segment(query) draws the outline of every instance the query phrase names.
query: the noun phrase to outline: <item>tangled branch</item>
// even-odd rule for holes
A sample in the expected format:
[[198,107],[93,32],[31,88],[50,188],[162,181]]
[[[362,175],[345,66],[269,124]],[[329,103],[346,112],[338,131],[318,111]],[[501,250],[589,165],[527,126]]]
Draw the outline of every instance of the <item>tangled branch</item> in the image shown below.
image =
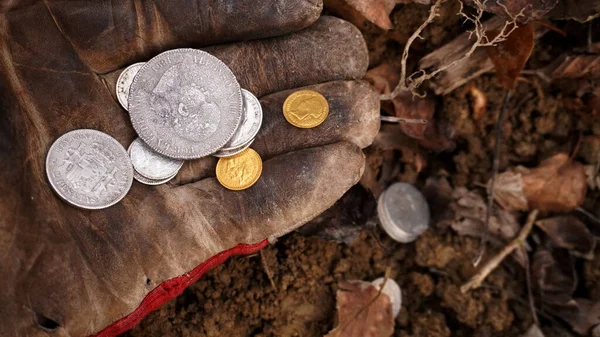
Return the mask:
[[417,38],[421,38],[420,34],[436,17],[440,16],[439,12],[440,6],[447,0],[437,0],[431,7],[427,18],[408,40],[403,51],[401,62],[401,71],[399,84],[394,89],[391,93],[381,95],[381,100],[391,100],[404,92],[412,92],[414,95],[421,96],[415,91],[422,83],[455,66],[473,54],[478,47],[485,47],[494,46],[504,41],[518,27],[517,23],[518,19],[524,17],[525,7],[516,15],[511,14],[503,4],[497,2],[497,4],[504,8],[505,13],[508,18],[499,33],[494,36],[489,36],[485,25],[481,20],[485,11],[485,6],[488,0],[473,0],[476,10],[474,14],[470,15],[465,13],[462,0],[459,0],[460,8],[457,14],[464,18],[464,24],[469,22],[475,25],[473,29],[469,31],[469,39],[474,38],[475,40],[471,47],[462,57],[444,65],[428,73],[424,69],[412,74],[407,78],[406,73],[407,61],[410,48],[412,44]]

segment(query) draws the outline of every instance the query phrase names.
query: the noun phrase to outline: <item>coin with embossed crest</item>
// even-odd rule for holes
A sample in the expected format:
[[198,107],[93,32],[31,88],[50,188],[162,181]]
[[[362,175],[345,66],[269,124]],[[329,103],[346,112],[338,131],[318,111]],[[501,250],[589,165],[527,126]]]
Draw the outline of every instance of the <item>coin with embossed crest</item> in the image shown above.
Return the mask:
[[133,168],[127,152],[119,142],[110,136],[100,131],[87,129],[82,129],[69,132],[58,138],[51,146],[46,158],[46,171],[51,186],[62,199],[75,206],[87,209],[101,209],[113,205],[122,199],[130,189],[133,179]]
[[149,147],[139,138],[136,138],[131,144],[128,150],[134,170],[145,177],[154,180],[163,180],[176,174],[182,166],[185,161],[170,158],[162,155],[156,152]]
[[136,63],[129,66],[122,71],[117,80],[116,87],[116,95],[119,102],[126,111],[128,110],[128,104],[129,90],[132,82],[135,76],[139,70],[146,62],[139,62],[141,63]]
[[329,111],[329,106],[325,97],[321,94],[312,90],[300,90],[294,92],[287,97],[283,105],[283,113],[286,120],[291,124],[299,128],[312,128],[317,126],[324,122],[328,115]]
[[230,140],[237,128],[242,116],[242,96],[240,87],[234,75],[226,65],[215,57],[203,51],[192,49],[176,49],[161,53],[147,62],[134,78],[129,94],[129,111],[132,124],[141,139],[155,151],[169,157],[179,159],[191,159],[198,158],[214,153]]
[[218,181],[226,188],[232,190],[243,190],[248,188],[255,184],[261,176],[262,170],[262,160],[257,152],[250,148],[249,148],[234,156],[219,159],[216,166],[216,176]]
[[261,127],[263,114],[260,102],[252,93],[245,89],[241,89],[243,98],[243,107],[242,120],[232,139],[222,148],[218,152],[226,152],[238,149],[255,137]]

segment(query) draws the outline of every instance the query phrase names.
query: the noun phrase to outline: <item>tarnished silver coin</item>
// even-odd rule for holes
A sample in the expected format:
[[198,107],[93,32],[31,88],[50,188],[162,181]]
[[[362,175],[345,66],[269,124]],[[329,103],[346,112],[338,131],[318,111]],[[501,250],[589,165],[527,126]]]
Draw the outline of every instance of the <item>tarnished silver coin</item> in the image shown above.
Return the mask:
[[242,115],[242,96],[239,84],[230,69],[222,62],[215,57],[203,51],[192,49],[175,49],[160,54],[148,61],[139,71],[131,85],[129,99],[129,111],[132,124],[141,139],[157,152],[169,157],[179,159],[191,159],[198,158],[214,153],[228,142],[236,130]]
[[129,90],[132,82],[134,78],[139,70],[146,62],[139,62],[141,63],[136,63],[129,66],[122,71],[117,80],[116,87],[116,95],[119,102],[126,111],[128,110],[128,104]]
[[75,206],[87,209],[101,209],[113,205],[122,199],[130,189],[133,179],[133,168],[127,153],[118,141],[103,132],[87,129],[81,129],[69,132],[58,138],[51,146],[46,158],[46,171],[51,186],[62,199]]
[[173,159],[162,155],[149,148],[139,137],[131,143],[128,150],[134,170],[145,177],[154,180],[162,180],[172,176],[177,173],[182,166],[184,162],[183,160]]
[[138,172],[134,170],[133,176],[135,180],[143,184],[148,185],[154,186],[155,185],[160,185],[168,182],[176,176],[178,172],[177,172],[173,175],[167,178],[160,180],[155,180],[145,177]]
[[229,151],[234,150],[247,143],[255,137],[261,127],[263,115],[262,108],[259,100],[252,93],[245,89],[242,89],[243,105],[242,121],[232,138],[220,151]]
[[412,185],[401,182],[397,182],[388,187],[380,196],[378,200],[377,212],[382,227],[391,238],[399,242],[405,243],[412,242],[428,229],[430,220],[430,212],[428,204],[422,193]]
[[224,150],[222,149],[213,154],[213,156],[218,157],[228,157],[233,156],[243,151],[249,147],[253,143],[254,139],[255,138],[252,138],[246,143],[236,148],[233,148],[229,150]]

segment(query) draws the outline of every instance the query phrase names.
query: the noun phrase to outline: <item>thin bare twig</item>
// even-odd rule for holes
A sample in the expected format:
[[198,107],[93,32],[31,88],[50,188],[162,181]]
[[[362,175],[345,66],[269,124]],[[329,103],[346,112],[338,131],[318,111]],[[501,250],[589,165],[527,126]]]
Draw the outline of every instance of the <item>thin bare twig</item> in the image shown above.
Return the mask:
[[263,251],[264,253],[264,250],[260,250],[261,263],[266,274],[274,290],[277,290],[277,287],[274,281],[272,273],[268,265],[265,257]]
[[510,254],[516,249],[524,244],[527,237],[532,229],[538,213],[538,210],[532,210],[529,214],[526,222],[516,238],[514,239],[497,254],[493,257],[484,265],[481,268],[470,280],[461,287],[461,292],[465,293],[473,289],[478,288],[488,275]]
[[539,328],[540,324],[535,306],[534,296],[532,290],[531,270],[530,261],[525,249],[522,246],[518,249],[522,249],[524,253],[523,256],[525,256],[525,261],[526,281],[528,296],[529,307],[535,324],[536,324]]
[[493,210],[493,206],[495,187],[495,182],[499,169],[499,152],[502,135],[502,127],[506,109],[510,95],[510,91],[507,90],[504,96],[501,109],[496,124],[496,128],[495,141],[493,153],[493,160],[492,175],[488,193],[488,201],[482,239],[480,245],[478,252],[473,263],[476,267],[480,262],[485,250],[485,246],[487,242],[489,234],[489,221]]

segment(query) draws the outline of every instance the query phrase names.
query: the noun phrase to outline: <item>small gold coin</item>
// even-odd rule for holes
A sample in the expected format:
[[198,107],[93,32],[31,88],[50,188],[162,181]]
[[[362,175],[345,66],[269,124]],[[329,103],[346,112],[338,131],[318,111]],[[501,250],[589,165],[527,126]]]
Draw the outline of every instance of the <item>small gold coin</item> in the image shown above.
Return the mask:
[[317,92],[312,90],[299,90],[289,95],[286,99],[283,105],[283,113],[286,120],[291,124],[299,128],[312,128],[321,124],[327,118],[329,110],[328,102],[324,96]]
[[232,190],[244,190],[254,185],[261,175],[262,171],[262,162],[261,158],[257,152],[250,148],[249,148],[233,156],[220,158],[216,166],[216,176],[218,181],[226,188]]

